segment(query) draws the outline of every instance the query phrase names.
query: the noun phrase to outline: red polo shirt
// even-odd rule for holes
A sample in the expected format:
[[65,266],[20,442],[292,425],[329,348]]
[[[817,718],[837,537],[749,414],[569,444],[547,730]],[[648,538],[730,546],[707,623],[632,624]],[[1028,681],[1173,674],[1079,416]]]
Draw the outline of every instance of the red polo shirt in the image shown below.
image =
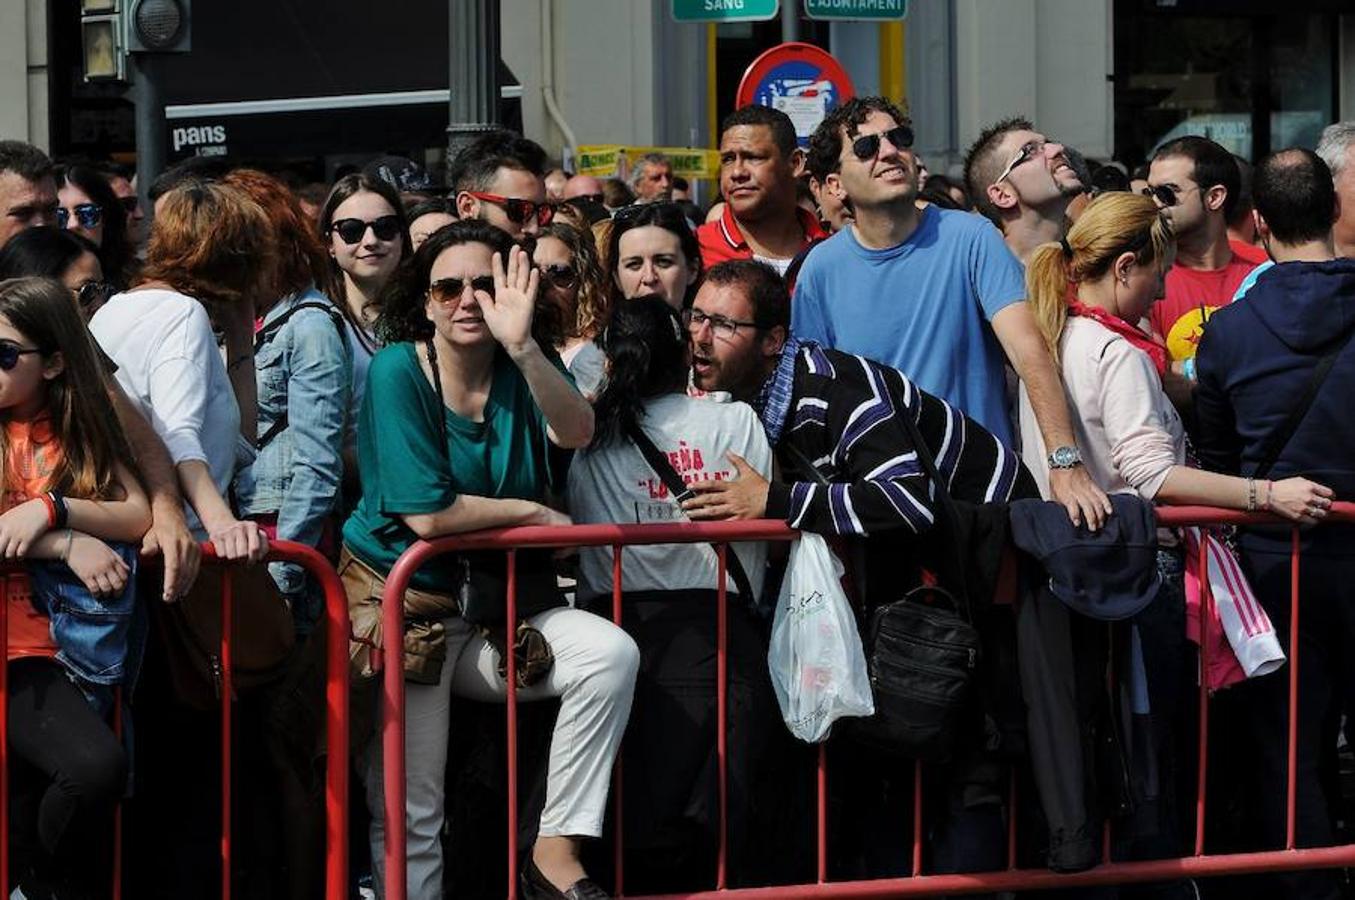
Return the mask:
[[[703,268],[708,269],[721,262],[742,259],[753,259],[754,253],[744,238],[736,221],[731,207],[726,203],[720,219],[706,223],[697,228],[696,233],[700,246]],[[817,240],[828,237],[814,214],[797,206],[797,213],[803,234],[803,239],[800,250]]]

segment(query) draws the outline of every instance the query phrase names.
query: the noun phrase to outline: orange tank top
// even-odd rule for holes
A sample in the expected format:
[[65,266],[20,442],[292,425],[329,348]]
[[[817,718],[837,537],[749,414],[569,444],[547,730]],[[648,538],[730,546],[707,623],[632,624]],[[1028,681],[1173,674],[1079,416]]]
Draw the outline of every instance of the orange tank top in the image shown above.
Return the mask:
[[[51,427],[50,419],[44,417],[36,420],[12,420],[5,423],[6,441],[3,490],[0,494],[0,514],[41,494],[62,457],[62,448]],[[49,619],[35,611],[30,599],[29,578],[18,568],[0,577],[0,590],[4,591],[8,615],[7,642],[7,659],[38,656],[54,657],[58,649],[51,636]]]

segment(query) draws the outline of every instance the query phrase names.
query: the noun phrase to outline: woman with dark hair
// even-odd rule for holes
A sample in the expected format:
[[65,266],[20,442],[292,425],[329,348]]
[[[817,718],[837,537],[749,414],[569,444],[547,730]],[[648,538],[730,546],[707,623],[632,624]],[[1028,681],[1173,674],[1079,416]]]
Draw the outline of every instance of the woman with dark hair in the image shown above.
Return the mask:
[[85,237],[73,231],[44,226],[24,230],[0,248],[0,279],[37,275],[54,279],[62,283],[76,300],[83,318],[87,321],[103,304],[114,288],[104,278],[98,247]]
[[[221,183],[241,190],[263,208],[275,230],[276,263],[267,284],[255,300],[254,373],[257,416],[253,431],[256,457],[235,476],[234,492],[241,514],[259,522],[274,537],[337,551],[332,516],[338,505],[342,467],[342,450],[352,385],[352,362],[342,313],[315,286],[327,266],[322,245],[292,192],[280,180],[256,170],[240,169],[229,174]],[[297,565],[273,564],[270,573],[290,605],[300,634],[308,633],[321,614],[321,593]]]
[[677,311],[690,306],[691,292],[701,273],[700,247],[692,227],[679,207],[672,203],[650,203],[633,205],[617,211],[613,216],[606,257],[613,269],[614,277],[613,302],[648,294],[659,294]]
[[[716,627],[717,554],[711,545],[698,543],[624,548],[623,620],[642,650],[637,696],[624,750],[626,885],[639,893],[663,893],[707,888],[719,831],[705,799],[715,795]],[[618,304],[600,339],[607,361],[607,381],[595,404],[596,432],[588,451],[577,454],[569,473],[567,497],[576,523],[679,522],[686,518],[667,484],[677,478],[684,482],[737,478],[744,466],[771,478],[771,450],[757,414],[746,403],[714,403],[687,396],[690,353],[686,330],[664,297],[649,295]],[[730,810],[737,810],[730,832],[734,857],[744,864],[745,837],[759,833],[744,816],[750,807],[766,807],[753,788],[757,766],[769,767],[769,741],[781,733],[755,607],[761,592],[767,549],[764,542],[730,544],[728,625],[731,704]],[[579,605],[610,610],[613,568],[610,548],[580,549]],[[672,469],[666,480],[647,460],[636,439],[648,440]]]
[[437,197],[413,203],[408,209],[407,214],[412,249],[416,250],[434,232],[458,219],[455,202],[451,198]]
[[104,273],[113,283],[124,284],[132,251],[127,239],[125,209],[103,175],[95,169],[80,164],[56,169],[55,175],[58,185],[57,226],[81,235],[99,247],[99,256]]
[[540,229],[532,253],[533,264],[540,273],[543,298],[555,308],[562,321],[562,340],[555,346],[584,396],[593,396],[599,388],[603,375],[604,357],[594,340],[608,318],[608,293],[606,276],[598,257],[591,233],[560,222],[555,222]]
[[[353,369],[352,387],[348,421],[356,424],[371,360],[382,344],[372,330],[381,311],[382,293],[401,262],[414,254],[403,204],[395,188],[383,179],[352,172],[336,181],[320,212],[319,232],[329,258],[321,290],[337,305],[347,321]],[[345,479],[352,488],[356,470],[356,437],[350,425],[345,442]]]
[[[338,566],[353,608],[380,596],[390,569],[413,542],[480,529],[527,524],[566,524],[570,520],[542,502],[558,476],[550,470],[549,447],[584,447],[593,437],[593,410],[574,388],[550,345],[533,337],[539,274],[504,231],[471,219],[441,228],[423,244],[386,294],[376,332],[388,344],[372,361],[358,429],[362,497],[343,529],[344,549]],[[526,900],[606,897],[586,875],[577,856],[582,838],[600,836],[612,767],[630,707],[638,656],[633,640],[605,619],[558,605],[523,620],[546,638],[555,658],[542,680],[518,691],[520,699],[562,698],[550,750],[545,801],[535,845],[522,877]],[[444,797],[451,695],[486,701],[503,700],[505,688],[494,647],[458,615],[451,595],[463,580],[455,558],[443,555],[414,574],[406,601],[431,598],[438,610],[445,654],[427,682],[407,685],[408,896],[417,900],[442,898]],[[372,744],[366,778],[373,860],[378,882],[384,883],[383,767],[379,734]]]

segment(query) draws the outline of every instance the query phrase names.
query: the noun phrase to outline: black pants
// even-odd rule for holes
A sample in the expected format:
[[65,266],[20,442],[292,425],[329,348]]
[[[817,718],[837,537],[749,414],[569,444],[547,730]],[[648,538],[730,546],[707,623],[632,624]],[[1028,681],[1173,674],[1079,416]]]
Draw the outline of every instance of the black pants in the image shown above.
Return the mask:
[[[1334,840],[1331,811],[1336,800],[1323,792],[1320,774],[1324,735],[1331,735],[1323,720],[1352,692],[1351,664],[1347,661],[1355,642],[1355,564],[1344,558],[1309,553],[1303,556],[1300,567],[1299,678],[1296,797],[1296,844],[1299,848],[1331,845]],[[1286,834],[1286,809],[1289,666],[1236,688],[1247,693],[1246,716],[1258,785],[1253,789],[1259,812],[1259,844],[1266,849],[1283,848]],[[1275,552],[1251,542],[1243,542],[1243,567],[1288,651],[1291,565],[1288,551]],[[1276,876],[1265,897],[1303,900],[1332,900],[1341,896],[1336,871],[1327,870]]]
[[9,668],[8,720],[12,785],[10,815],[13,854],[10,888],[33,875],[44,884],[61,877],[74,897],[105,897],[111,885],[112,813],[127,781],[127,760],[122,747],[110,727],[53,659],[32,658],[13,661]]

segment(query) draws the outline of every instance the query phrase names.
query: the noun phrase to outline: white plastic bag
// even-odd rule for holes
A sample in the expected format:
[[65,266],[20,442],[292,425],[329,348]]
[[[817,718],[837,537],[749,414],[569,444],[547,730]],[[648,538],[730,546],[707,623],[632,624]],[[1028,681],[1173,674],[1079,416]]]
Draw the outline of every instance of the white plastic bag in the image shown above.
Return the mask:
[[811,744],[826,739],[834,721],[843,716],[873,716],[874,708],[866,661],[852,612],[841,586],[842,567],[821,535],[805,532],[794,543],[775,612],[768,656],[769,670],[784,721],[794,736]]

